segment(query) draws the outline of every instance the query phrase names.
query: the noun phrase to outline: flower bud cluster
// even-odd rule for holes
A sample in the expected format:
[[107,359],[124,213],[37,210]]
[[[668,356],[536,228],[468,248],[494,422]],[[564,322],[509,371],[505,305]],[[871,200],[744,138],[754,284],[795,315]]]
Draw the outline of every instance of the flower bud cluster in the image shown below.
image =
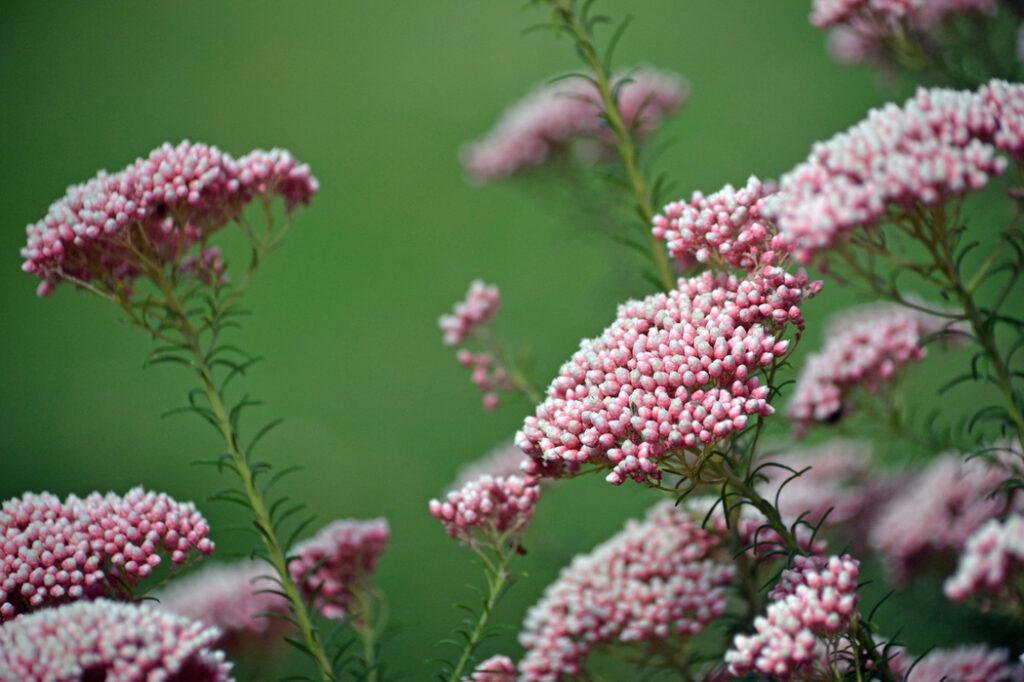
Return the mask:
[[[457,353],[457,359],[460,364],[471,371],[471,380],[484,395],[483,403],[486,409],[492,411],[500,405],[498,390],[512,391],[516,388],[511,381],[507,369],[502,366],[492,347],[493,341],[491,325],[501,307],[501,296],[497,285],[488,285],[480,280],[475,280],[471,284],[465,299],[455,304],[452,314],[442,315],[438,321],[445,345],[460,347]],[[474,352],[461,346],[474,339],[483,342],[486,347],[483,352]]]
[[902,211],[936,204],[944,199],[984,188],[990,177],[1004,171],[1007,159],[997,155],[997,149],[1020,155],[1024,138],[1020,133],[1024,120],[1024,85],[993,81],[977,92],[922,88],[901,107],[891,104],[871,111],[866,119],[825,142],[815,144],[808,159],[782,177],[779,190],[764,207],[766,216],[775,220],[781,235],[790,242],[797,260],[806,264],[822,251],[844,244],[855,229],[873,227],[891,215],[890,206]]
[[963,453],[951,452],[938,457],[919,474],[908,479],[905,484],[880,510],[869,536],[869,543],[882,560],[890,580],[895,583],[904,583],[917,568],[929,564],[937,555],[962,553],[969,537],[989,521],[1007,512],[1024,512],[1024,502],[1017,496],[1008,508],[1005,496],[990,494],[1012,474],[1007,464],[1011,457],[1020,457],[1009,452],[996,463],[977,457],[964,461]]
[[178,270],[179,274],[186,275],[193,275],[207,286],[212,286],[215,282],[219,285],[225,285],[230,281],[226,271],[227,267],[220,248],[215,246],[201,251],[199,255],[191,255],[184,258]]
[[746,427],[749,419],[774,413],[768,402],[769,388],[761,385],[755,374],[786,354],[790,344],[777,336],[788,322],[802,329],[801,303],[820,289],[820,283],[809,283],[805,272],[794,276],[770,265],[745,278],[705,273],[692,279],[680,279],[676,290],[620,305],[616,321],[597,338],[585,340],[548,389],[548,397],[525,422],[515,441],[532,460],[523,468],[531,477],[557,476],[578,471],[584,463],[612,468],[606,479],[616,486],[629,479],[639,482],[658,481],[662,475],[657,462],[669,453],[695,452]]
[[[551,154],[564,149],[576,139],[595,137],[609,141],[615,139],[600,116],[604,109],[598,88],[589,80],[581,78],[563,78],[542,86],[506,111],[492,130],[480,141],[467,146],[461,155],[463,164],[473,181],[483,184],[518,174],[545,163]],[[642,68],[614,76],[613,83],[622,85],[618,88],[618,104],[625,126],[642,135],[651,132],[665,116],[683,105],[688,97],[688,85],[676,75],[647,68]]]
[[514,663],[506,656],[502,655],[494,655],[480,664],[472,675],[463,678],[463,682],[516,682],[516,668]]
[[534,513],[540,494],[539,485],[529,484],[520,476],[495,477],[487,474],[466,483],[460,488],[449,492],[443,502],[434,498],[429,504],[430,513],[444,525],[449,536],[469,546],[476,546],[478,533],[488,545],[506,536],[508,542],[515,543],[525,530]]
[[831,320],[824,335],[826,342],[822,350],[807,357],[798,379],[785,415],[795,424],[797,434],[802,435],[815,424],[833,424],[849,413],[852,407],[850,396],[855,390],[863,388],[870,393],[876,393],[892,381],[901,367],[925,357],[926,349],[920,346],[923,337],[943,329],[948,320],[894,304],[870,304],[845,311]]
[[1004,649],[990,649],[982,645],[960,647],[953,649],[934,649],[918,661],[902,651],[889,662],[892,670],[907,682],[1024,682],[1024,666],[1009,661],[1009,652]]
[[0,621],[8,620],[19,614],[66,601],[122,596],[125,589],[130,591],[162,563],[165,553],[176,564],[183,564],[196,554],[210,555],[214,549],[207,522],[191,503],[179,503],[167,496],[134,488],[123,497],[110,493],[105,496],[95,493],[83,499],[72,495],[62,502],[54,495],[26,493],[23,497],[5,501],[0,509]]
[[306,599],[314,599],[314,606],[326,619],[341,619],[352,613],[352,609],[357,606],[357,593],[365,587],[365,583],[375,571],[379,557],[387,547],[390,531],[387,521],[382,518],[368,521],[338,520],[325,527],[314,537],[296,545],[289,553],[295,557],[289,564],[290,575]]
[[135,605],[99,600],[65,605],[20,617],[0,628],[0,680],[45,680],[49,682],[81,682],[85,680],[101,680],[112,682],[231,682],[231,664],[226,661],[223,653],[212,648],[219,636],[218,631],[195,621],[167,613],[147,604]]
[[946,580],[943,591],[950,600],[961,602],[978,593],[999,595],[1006,591],[1012,592],[1024,573],[1024,516],[1017,514],[1009,517],[1003,522],[993,519],[982,526],[967,539],[955,574]]
[[263,614],[288,614],[289,604],[276,592],[277,586],[269,576],[273,569],[266,564],[253,560],[240,563],[205,566],[196,572],[187,573],[156,594],[161,609],[217,628],[222,634],[217,646],[226,649],[242,648],[242,642],[255,641],[261,646],[265,646],[280,636],[284,620]]
[[772,184],[765,184],[753,175],[744,187],[738,190],[729,185],[707,197],[696,191],[689,202],[681,201],[670,203],[654,218],[652,231],[655,237],[665,241],[670,257],[685,262],[692,254],[698,262],[706,263],[719,260],[729,267],[749,271],[753,271],[762,265],[775,263],[779,255],[786,253],[786,245],[777,235],[775,227],[763,214],[766,199],[777,190]]
[[591,650],[608,645],[666,639],[674,634],[684,637],[700,634],[709,623],[725,614],[730,584],[736,575],[734,567],[711,557],[719,542],[717,535],[701,528],[701,518],[666,501],[652,508],[643,522],[629,521],[624,529],[587,555],[578,555],[527,614],[520,640],[527,652],[518,666],[522,682],[538,682],[579,675]]
[[848,555],[827,557],[795,557],[791,568],[784,571],[777,586],[769,595],[770,602],[765,615],[754,619],[755,635],[736,635],[733,648],[724,655],[731,674],[742,677],[752,672],[783,680],[789,679],[822,658],[823,639],[835,637],[850,629],[858,600],[856,590],[860,564]]
[[284,150],[255,151],[237,161],[215,147],[185,141],[174,147],[167,143],[114,175],[103,171],[85,183],[69,187],[64,197],[52,204],[45,219],[27,227],[27,244],[22,250],[23,270],[41,277],[40,295],[49,294],[61,279],[100,283],[112,291],[128,285],[147,269],[143,258],[158,266],[177,261],[195,244],[203,243],[210,234],[238,217],[244,206],[258,196],[282,196],[289,211],[299,204],[307,204],[319,188],[306,165],[300,164]]

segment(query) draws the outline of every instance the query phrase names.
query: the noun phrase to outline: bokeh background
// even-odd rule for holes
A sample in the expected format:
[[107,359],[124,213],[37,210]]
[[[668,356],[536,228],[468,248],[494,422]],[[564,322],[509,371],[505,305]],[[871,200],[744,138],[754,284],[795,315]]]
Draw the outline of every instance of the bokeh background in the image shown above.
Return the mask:
[[[220,452],[215,435],[191,417],[159,418],[160,412],[183,403],[191,382],[178,367],[142,368],[151,346],[144,334],[121,323],[115,307],[64,286],[48,300],[35,298],[36,280],[19,271],[25,224],[38,220],[67,187],[104,168],[116,171],[163,142],[189,139],[217,145],[238,157],[254,148],[285,147],[311,166],[323,189],[255,280],[245,300],[252,312],[236,342],[266,360],[247,377],[247,391],[267,402],[242,427],[280,416],[286,420],[264,443],[263,456],[281,464],[304,463],[287,492],[303,498],[320,519],[388,517],[393,537],[377,576],[391,603],[391,627],[383,652],[392,672],[423,680],[434,668],[425,662],[462,616],[451,604],[475,598],[464,585],[481,581],[467,551],[454,545],[427,512],[427,500],[442,493],[460,467],[510,438],[531,406],[514,398],[490,414],[438,333],[436,321],[477,277],[500,284],[505,300],[498,327],[512,344],[532,352],[537,382],[546,384],[583,337],[595,335],[612,320],[617,302],[649,292],[640,279],[622,275],[637,261],[537,181],[473,188],[466,183],[456,155],[461,144],[484,133],[507,104],[555,73],[577,67],[570,40],[521,30],[548,17],[516,0],[349,1],[345,2],[5,3],[0,24],[0,188],[0,311],[0,499],[45,489],[61,495],[144,486],[196,501],[213,524],[222,560],[247,550],[247,539],[223,529],[240,520],[233,508],[203,501],[224,481],[189,462]],[[824,50],[824,36],[808,24],[809,1],[601,0],[597,8],[618,17],[637,14],[617,53],[618,64],[647,63],[686,75],[693,89],[690,104],[664,127],[660,140],[675,140],[656,165],[676,180],[677,196],[745,181],[749,174],[774,178],[804,157],[812,143],[852,124],[885,99],[870,71],[836,67]],[[526,574],[502,604],[498,619],[515,626],[563,565],[637,516],[656,499],[636,485],[615,489],[594,477],[546,491],[519,566]],[[855,296],[833,285],[809,309],[810,328],[801,353],[817,347],[822,320]],[[511,632],[482,649],[519,654]],[[920,652],[932,640],[953,637],[941,630],[912,639]],[[906,624],[902,606],[893,625]]]

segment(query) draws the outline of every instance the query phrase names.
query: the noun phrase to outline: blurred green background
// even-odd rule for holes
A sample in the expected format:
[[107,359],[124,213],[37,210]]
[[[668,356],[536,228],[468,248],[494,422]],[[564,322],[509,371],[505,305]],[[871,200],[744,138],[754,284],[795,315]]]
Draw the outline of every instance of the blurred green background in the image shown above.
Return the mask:
[[[143,333],[118,323],[119,311],[65,285],[50,299],[35,298],[36,280],[19,271],[24,226],[39,219],[67,185],[88,179],[100,168],[118,170],[161,143],[185,138],[217,145],[238,157],[255,147],[285,147],[311,166],[323,189],[252,285],[246,303],[252,311],[238,344],[266,359],[248,378],[247,390],[267,402],[246,424],[281,416],[287,421],[265,441],[263,455],[280,464],[304,463],[308,470],[291,480],[289,493],[303,497],[324,523],[337,517],[388,517],[392,543],[381,563],[378,582],[390,597],[393,629],[383,652],[393,671],[420,680],[432,669],[423,663],[460,617],[451,604],[473,598],[464,584],[480,580],[467,552],[453,544],[426,511],[427,500],[442,493],[458,468],[512,435],[531,406],[509,399],[497,413],[485,413],[466,373],[441,343],[436,321],[477,277],[500,284],[505,299],[499,326],[507,339],[535,353],[535,377],[545,385],[584,336],[593,336],[611,321],[617,301],[649,292],[635,278],[619,276],[632,255],[553,206],[541,183],[472,188],[465,183],[456,153],[461,144],[484,133],[507,104],[556,72],[578,68],[570,42],[544,33],[522,36],[522,29],[548,17],[516,0],[409,0],[388,2],[5,3],[0,24],[0,79],[5,105],[0,111],[1,267],[0,397],[1,499],[44,489],[61,495],[144,486],[197,502],[216,528],[239,520],[234,510],[202,500],[225,482],[188,462],[220,452],[217,440],[198,420],[157,416],[183,402],[191,379],[177,367],[141,368],[151,346]],[[677,196],[782,173],[805,156],[811,144],[855,122],[882,100],[870,71],[835,67],[824,51],[824,36],[807,24],[809,1],[601,0],[597,8],[618,17],[638,15],[618,49],[618,64],[646,63],[685,74],[693,88],[688,108],[666,125],[661,139],[677,140],[657,164],[677,181]],[[615,489],[594,477],[546,491],[519,567],[529,574],[502,604],[499,617],[514,626],[570,557],[602,540],[656,499],[636,485]],[[810,307],[806,351],[817,346],[820,320],[852,297],[833,286]],[[247,549],[243,536],[216,534],[221,559]],[[518,652],[512,633],[482,650]]]

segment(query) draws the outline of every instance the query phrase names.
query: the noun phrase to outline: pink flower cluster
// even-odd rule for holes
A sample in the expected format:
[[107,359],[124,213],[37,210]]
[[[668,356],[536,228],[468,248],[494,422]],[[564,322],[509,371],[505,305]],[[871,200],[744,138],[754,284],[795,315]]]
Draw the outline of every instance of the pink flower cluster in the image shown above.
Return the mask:
[[369,521],[338,520],[325,527],[314,537],[295,546],[289,553],[296,557],[289,565],[291,577],[307,599],[315,598],[314,605],[325,618],[341,619],[352,613],[352,609],[357,606],[357,594],[366,588],[366,582],[375,571],[379,557],[387,547],[390,531],[387,521],[383,518]]
[[489,545],[501,541],[515,544],[526,528],[533,516],[540,493],[538,485],[526,483],[521,476],[496,477],[484,475],[448,493],[444,501],[433,499],[429,504],[430,513],[444,525],[448,535],[469,546],[477,545],[477,534]]
[[495,655],[480,664],[472,675],[463,678],[463,682],[516,682],[516,668],[513,662],[507,656],[501,655]]
[[982,645],[974,645],[945,650],[935,648],[914,665],[914,659],[902,651],[889,662],[894,672],[905,677],[905,682],[1024,682],[1024,667],[1009,661],[1008,651],[1001,649],[992,650]]
[[104,171],[85,183],[69,187],[64,197],[52,204],[45,219],[27,227],[27,244],[22,250],[23,270],[41,277],[40,295],[49,294],[61,279],[84,282],[98,282],[114,293],[145,272],[147,260],[159,266],[180,260],[193,245],[203,243],[210,234],[238,217],[244,206],[258,196],[282,196],[289,212],[298,204],[307,204],[319,188],[307,165],[299,164],[286,150],[255,151],[237,161],[215,147],[185,141],[176,146],[166,144],[117,173],[109,174]]
[[231,664],[226,661],[223,653],[212,648],[219,635],[217,630],[179,616],[171,615],[146,604],[138,605],[99,601],[69,604],[23,616],[0,627],[0,679],[12,681],[82,682],[88,680],[102,680],[108,682],[231,682]]
[[[578,139],[595,137],[609,141],[613,139],[600,117],[604,108],[595,84],[581,78],[570,78],[541,86],[505,112],[492,130],[484,139],[465,148],[461,155],[463,164],[472,179],[479,183],[487,183],[513,175],[545,163],[550,155]],[[688,97],[688,85],[676,75],[641,67],[629,73],[615,75],[612,82],[623,85],[618,89],[618,105],[626,126],[633,128],[641,135],[651,132],[665,116],[683,105]]]
[[815,0],[810,20],[816,28],[829,29],[830,46],[837,61],[850,64],[866,61],[883,61],[892,44],[905,39],[904,33],[908,30],[916,34],[916,40],[938,34],[945,21],[955,15],[977,15],[994,13],[998,5],[998,0]]
[[701,519],[667,501],[652,508],[643,522],[629,521],[622,531],[586,555],[578,555],[527,614],[520,640],[527,652],[518,666],[522,682],[546,682],[580,674],[590,652],[599,647],[668,638],[674,634],[684,637],[700,634],[708,624],[724,615],[729,596],[729,586],[735,576],[734,567],[711,557],[719,542],[717,535],[701,528]]
[[516,444],[532,459],[523,468],[531,477],[558,476],[578,471],[586,463],[612,468],[606,479],[616,486],[628,479],[644,483],[660,479],[659,459],[689,451],[697,452],[732,433],[743,430],[751,417],[771,415],[775,410],[768,403],[768,387],[761,385],[755,374],[786,354],[790,343],[777,337],[788,322],[802,329],[801,303],[820,289],[820,283],[809,283],[805,272],[792,276],[776,266],[767,266],[744,279],[707,273],[679,281],[677,290],[620,305],[616,321],[597,338],[584,341],[548,389],[548,397],[517,433]]
[[493,349],[494,340],[490,326],[500,309],[501,301],[500,291],[496,285],[488,285],[480,280],[475,280],[471,284],[465,299],[455,304],[452,314],[440,316],[438,323],[442,331],[445,346],[461,346],[473,339],[480,341],[486,346],[484,351],[475,353],[466,348],[459,348],[457,355],[458,362],[471,371],[472,381],[484,395],[484,407],[491,412],[499,406],[498,388],[509,392],[515,390],[507,371],[501,364]]
[[802,669],[823,659],[822,650],[826,645],[822,640],[839,636],[850,628],[858,600],[856,590],[860,564],[848,555],[827,557],[795,557],[792,568],[783,571],[779,584],[769,595],[771,601],[764,616],[757,617],[754,622],[756,635],[736,635],[734,647],[724,655],[731,674],[740,677],[752,672],[784,680],[800,673]]
[[458,489],[470,482],[478,479],[485,475],[489,475],[495,478],[505,478],[513,476],[522,475],[522,465],[528,460],[523,452],[510,440],[496,447],[481,459],[466,465],[459,470],[453,489]]
[[799,376],[786,412],[787,417],[795,424],[797,434],[802,435],[815,424],[834,423],[848,414],[852,407],[850,396],[856,390],[861,388],[872,394],[877,393],[892,381],[901,367],[924,358],[927,351],[919,345],[924,337],[940,330],[947,324],[948,320],[894,304],[870,304],[846,311],[831,320],[824,335],[826,342],[820,352],[809,355]]
[[744,187],[738,190],[729,185],[708,197],[696,191],[689,202],[681,201],[670,203],[654,218],[652,231],[655,237],[665,241],[671,257],[684,262],[692,256],[700,263],[720,262],[729,267],[752,272],[763,264],[773,264],[780,254],[785,255],[787,246],[777,235],[775,227],[764,215],[765,200],[775,192],[774,184],[765,184],[753,175]]
[[54,495],[26,493],[23,497],[5,501],[0,509],[0,621],[46,606],[73,600],[130,596],[135,586],[161,564],[165,552],[174,564],[183,564],[196,554],[210,555],[214,549],[207,522],[191,503],[179,503],[167,496],[133,488],[125,496],[93,494],[83,499],[72,495],[62,502]]
[[278,586],[267,576],[273,569],[266,564],[251,560],[242,563],[205,566],[197,572],[190,572],[172,582],[170,586],[156,594],[160,607],[167,611],[217,628],[222,634],[217,646],[226,649],[241,648],[242,641],[257,641],[262,648],[279,637],[284,620],[264,615],[269,613],[288,614],[288,604],[281,596],[272,592]]
[[790,243],[797,259],[805,264],[820,252],[845,243],[856,229],[873,227],[897,211],[933,205],[947,197],[957,196],[985,187],[990,176],[1003,172],[1007,161],[996,154],[997,148],[1018,156],[1024,149],[1024,105],[1024,85],[993,81],[976,92],[921,88],[902,108],[893,104],[871,111],[866,119],[844,132],[814,146],[808,159],[780,179],[780,191],[770,199],[764,211],[768,218],[775,220],[781,235]]
[[891,580],[897,583],[905,582],[916,569],[929,563],[936,555],[961,553],[972,534],[993,518],[1008,512],[1024,512],[1024,503],[1018,496],[1008,509],[1004,496],[989,496],[1012,473],[1002,465],[1011,455],[994,464],[978,457],[963,461],[964,454],[953,452],[939,456],[922,473],[908,479],[905,484],[879,512],[869,536],[869,543],[882,559]]
[[1014,591],[1024,572],[1024,516],[1015,514],[1002,521],[992,519],[982,526],[967,539],[965,547],[960,556],[956,573],[945,581],[944,590],[947,597],[954,601],[964,601],[973,595],[981,593],[996,595]]

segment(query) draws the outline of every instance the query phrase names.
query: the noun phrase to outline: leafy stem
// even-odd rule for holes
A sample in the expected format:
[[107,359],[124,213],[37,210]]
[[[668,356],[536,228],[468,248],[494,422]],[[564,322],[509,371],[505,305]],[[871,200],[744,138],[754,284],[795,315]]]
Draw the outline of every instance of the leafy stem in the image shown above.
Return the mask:
[[476,551],[481,557],[488,586],[488,591],[483,603],[483,608],[476,620],[473,630],[468,636],[461,657],[448,678],[450,682],[459,682],[467,671],[470,660],[475,650],[486,635],[488,622],[498,601],[511,581],[512,577],[507,570],[514,551],[500,543],[494,543],[495,560],[491,561],[480,550]]

